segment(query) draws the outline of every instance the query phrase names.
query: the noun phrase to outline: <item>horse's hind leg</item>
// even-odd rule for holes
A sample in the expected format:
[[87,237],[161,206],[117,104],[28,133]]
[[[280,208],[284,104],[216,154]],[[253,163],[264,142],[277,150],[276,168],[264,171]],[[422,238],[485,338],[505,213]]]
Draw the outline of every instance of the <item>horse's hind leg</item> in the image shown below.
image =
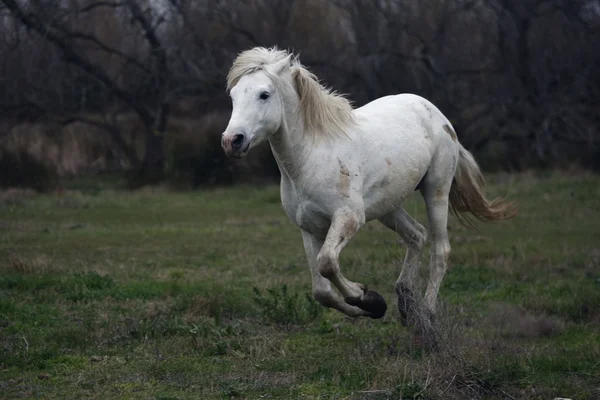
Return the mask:
[[339,266],[339,254],[347,244],[352,237],[360,228],[364,223],[364,214],[361,216],[349,209],[339,209],[333,216],[330,227],[323,245],[317,257],[317,264],[320,275],[331,281],[341,293],[346,303],[359,308],[367,312],[369,317],[374,318],[380,318],[384,316],[387,309],[385,301],[381,295],[374,291],[368,290],[365,285],[353,282],[344,277]]
[[427,237],[427,232],[425,228],[408,214],[402,207],[387,214],[379,219],[388,228],[397,232],[404,241],[408,247],[401,272],[395,286],[398,297],[398,306],[402,322],[405,326],[415,324],[414,320],[419,314],[418,308],[420,301],[417,291],[416,283],[420,260]]
[[447,268],[447,264],[451,249],[448,237],[447,223],[448,217],[449,195],[455,171],[458,154],[448,151],[437,159],[430,168],[425,178],[424,184],[421,190],[426,204],[429,223],[429,232],[431,240],[430,267],[430,275],[424,299],[427,307],[432,315],[435,313],[437,295]]

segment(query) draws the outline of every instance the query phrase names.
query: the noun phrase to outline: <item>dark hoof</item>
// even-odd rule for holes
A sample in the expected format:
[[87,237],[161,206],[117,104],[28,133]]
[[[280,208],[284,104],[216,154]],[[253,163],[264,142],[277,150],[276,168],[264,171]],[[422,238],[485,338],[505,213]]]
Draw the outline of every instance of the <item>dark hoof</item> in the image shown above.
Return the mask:
[[435,351],[439,349],[439,344],[440,338],[439,333],[434,321],[434,316],[430,310],[424,309],[418,314],[414,316],[413,336],[413,342],[425,350],[430,351]]
[[370,318],[378,319],[383,317],[387,310],[387,305],[384,299],[380,294],[376,292],[371,290],[367,290],[361,298],[346,298],[345,301],[349,304],[360,308],[368,312]]
[[402,284],[398,284],[396,287],[396,291],[398,296],[398,307],[401,319],[402,326],[407,326],[412,325],[416,322],[412,320],[417,313],[417,303],[413,293],[408,287]]
[[412,344],[414,348],[423,350],[429,352],[434,352],[439,350],[439,342],[435,333],[431,332],[424,333],[422,332],[416,332],[413,337]]
[[433,324],[428,319],[424,318],[416,325],[413,339],[413,343],[419,347],[425,350],[430,351],[435,351],[439,349],[439,338],[438,333]]

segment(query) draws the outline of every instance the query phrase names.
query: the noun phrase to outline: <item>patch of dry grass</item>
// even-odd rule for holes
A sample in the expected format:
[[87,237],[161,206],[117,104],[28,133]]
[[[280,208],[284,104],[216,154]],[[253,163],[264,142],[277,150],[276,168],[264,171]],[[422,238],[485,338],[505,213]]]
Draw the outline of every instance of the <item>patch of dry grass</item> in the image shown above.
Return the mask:
[[25,255],[9,254],[7,263],[3,269],[8,273],[14,272],[20,274],[40,274],[40,275],[53,273],[59,270],[55,267],[50,258],[46,255],[33,254],[31,255]]

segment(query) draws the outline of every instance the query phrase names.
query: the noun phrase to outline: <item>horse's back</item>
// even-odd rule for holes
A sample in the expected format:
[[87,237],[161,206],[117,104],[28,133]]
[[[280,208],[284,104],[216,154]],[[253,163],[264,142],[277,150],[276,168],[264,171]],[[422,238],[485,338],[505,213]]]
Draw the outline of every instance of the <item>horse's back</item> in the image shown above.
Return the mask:
[[412,94],[400,94],[381,97],[355,110],[359,133],[367,147],[385,148],[396,144],[402,147],[398,156],[402,156],[407,152],[414,155],[432,156],[439,148],[453,147],[458,151],[456,134],[450,122],[438,108],[425,98]]
[[437,107],[427,100],[417,95],[411,94],[399,94],[381,97],[354,110],[359,133],[367,147],[387,148],[396,144],[402,147],[401,153],[409,152],[415,154],[432,155],[439,142],[444,125],[451,127],[450,123]]
[[443,126],[450,124],[443,114],[429,101],[419,96],[411,94],[401,94],[379,98],[355,110],[359,130],[361,150],[366,156],[363,165],[363,190],[368,217],[379,217],[380,210],[392,209],[400,205],[406,196],[414,190],[427,172],[440,148],[454,147],[443,136]]
[[448,123],[447,119],[439,109],[432,103],[428,100],[418,95],[407,93],[385,96],[374,100],[354,110],[356,117],[360,120],[368,120],[376,118],[383,118],[386,120],[399,120],[402,122],[412,122],[412,120],[418,120],[419,122]]
[[373,100],[358,108],[354,110],[358,112],[362,110],[368,110],[372,107],[378,107],[382,105],[395,105],[393,106],[403,105],[408,106],[412,104],[421,102],[430,103],[428,100],[418,95],[410,93],[400,93],[396,94],[383,96]]

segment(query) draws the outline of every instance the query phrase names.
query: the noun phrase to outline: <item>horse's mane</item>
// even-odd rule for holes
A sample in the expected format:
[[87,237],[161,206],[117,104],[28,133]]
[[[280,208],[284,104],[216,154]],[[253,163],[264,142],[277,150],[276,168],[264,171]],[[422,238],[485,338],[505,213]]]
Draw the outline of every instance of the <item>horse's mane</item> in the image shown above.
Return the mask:
[[[352,105],[345,97],[320,84],[317,77],[303,66],[296,56],[291,63],[291,69],[293,84],[300,101],[300,109],[305,125],[305,132],[315,137],[324,136],[333,136],[346,133],[349,127],[355,124]],[[227,89],[231,90],[243,76],[258,71],[265,71],[268,75],[267,67],[284,59],[289,56],[289,52],[275,48],[256,47],[240,53],[233,63],[227,77]],[[272,79],[276,80],[281,78],[269,74]]]

